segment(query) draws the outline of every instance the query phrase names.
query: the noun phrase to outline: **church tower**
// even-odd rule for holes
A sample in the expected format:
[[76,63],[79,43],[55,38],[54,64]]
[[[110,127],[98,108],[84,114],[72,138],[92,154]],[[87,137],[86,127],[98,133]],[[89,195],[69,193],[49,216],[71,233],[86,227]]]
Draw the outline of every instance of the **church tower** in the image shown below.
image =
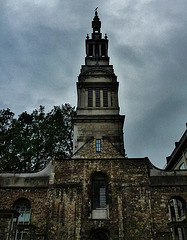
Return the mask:
[[108,142],[124,157],[125,154],[123,138],[123,132],[124,116],[119,114],[118,91],[119,84],[117,81],[117,77],[114,72],[113,66],[109,64],[108,47],[108,39],[106,34],[102,38],[101,27],[101,22],[98,16],[97,10],[95,10],[95,15],[92,22],[92,27],[93,31],[90,38],[88,34],[85,43],[86,50],[85,65],[82,65],[80,73],[78,77],[77,88],[78,99],[77,104],[77,114],[74,118],[74,138],[73,149],[74,157],[80,157],[79,152],[87,143],[92,142],[96,152],[101,152],[104,146],[104,142]]

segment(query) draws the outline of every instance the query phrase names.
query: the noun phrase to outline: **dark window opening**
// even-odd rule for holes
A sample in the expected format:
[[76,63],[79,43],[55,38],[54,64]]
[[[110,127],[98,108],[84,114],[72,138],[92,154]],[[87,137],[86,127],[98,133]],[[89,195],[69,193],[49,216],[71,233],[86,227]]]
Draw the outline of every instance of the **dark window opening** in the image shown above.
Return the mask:
[[113,106],[113,99],[111,95],[111,106]]
[[109,90],[105,89],[103,91],[103,105],[104,107],[108,107],[108,91]]
[[95,44],[95,56],[98,57],[99,55],[99,44]]
[[95,33],[98,33],[99,31],[99,29],[97,25],[95,28]]
[[96,107],[100,107],[100,90],[98,89],[97,88],[95,94],[96,92]]
[[92,208],[95,209],[106,208],[107,203],[106,202],[106,180],[105,176],[101,173],[97,175],[93,178],[92,186],[93,196]]
[[93,107],[93,90],[92,89],[88,89],[88,107]]
[[96,139],[96,152],[101,152],[101,139]]
[[187,227],[183,228],[185,227],[181,228],[182,236],[184,240],[187,239]]
[[89,44],[88,47],[88,54],[89,56],[93,56],[93,44]]
[[101,47],[101,55],[104,56],[106,55],[105,50],[105,44],[102,44]]
[[173,234],[173,239],[178,240],[186,240],[187,238],[187,228],[182,227],[180,228],[175,227],[173,231],[172,230]]
[[92,240],[108,240],[108,238],[106,234],[102,232],[97,232],[99,233],[95,233],[93,236]]

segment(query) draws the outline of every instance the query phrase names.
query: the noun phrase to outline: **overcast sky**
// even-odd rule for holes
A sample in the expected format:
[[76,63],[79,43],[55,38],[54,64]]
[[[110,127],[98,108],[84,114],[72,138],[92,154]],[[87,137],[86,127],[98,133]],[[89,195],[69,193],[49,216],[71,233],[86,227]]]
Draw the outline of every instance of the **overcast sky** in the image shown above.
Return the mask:
[[99,7],[98,12],[102,25],[102,34],[107,33],[109,40],[109,49],[110,63],[114,65],[114,69],[120,83],[119,96],[121,113],[126,115],[124,132],[125,140],[125,146],[128,157],[148,157],[155,166],[163,168],[166,162],[165,158],[170,155],[174,147],[174,142],[179,140],[186,128],[187,114],[187,0],[181,0],[104,0],[23,0],[0,0],[0,105],[0,109],[10,108],[14,113],[19,114],[25,111],[31,112],[41,105],[45,106],[47,111],[51,110],[54,105],[69,103],[74,107],[76,103],[76,83],[81,64],[84,64],[85,50],[85,35],[92,32],[91,25],[95,8]]

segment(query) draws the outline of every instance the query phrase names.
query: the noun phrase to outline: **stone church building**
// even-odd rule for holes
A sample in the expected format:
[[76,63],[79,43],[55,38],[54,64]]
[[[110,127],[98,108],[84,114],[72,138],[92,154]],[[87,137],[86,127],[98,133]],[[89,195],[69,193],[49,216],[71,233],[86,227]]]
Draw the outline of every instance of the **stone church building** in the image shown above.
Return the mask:
[[25,173],[0,173],[0,240],[6,240],[172,240],[187,240],[187,170],[161,170],[152,165],[148,158],[126,158],[123,139],[123,126],[125,116],[119,114],[118,91],[119,83],[114,72],[113,66],[109,64],[108,47],[108,39],[106,34],[103,38],[101,31],[101,23],[96,10],[92,25],[93,31],[90,38],[87,34],[85,43],[86,49],[85,65],[81,69],[77,84],[77,93],[78,97],[77,108],[77,114],[74,118],[74,131],[73,154],[70,159],[59,159],[59,161],[51,161],[41,172]]

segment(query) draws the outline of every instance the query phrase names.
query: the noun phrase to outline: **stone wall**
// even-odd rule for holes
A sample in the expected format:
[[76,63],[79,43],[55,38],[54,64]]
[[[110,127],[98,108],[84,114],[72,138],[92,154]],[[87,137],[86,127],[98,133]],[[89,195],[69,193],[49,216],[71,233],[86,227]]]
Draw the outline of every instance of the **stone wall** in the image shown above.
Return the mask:
[[[163,173],[159,176],[155,169],[154,177],[149,175],[152,167],[147,159],[128,159],[123,158],[99,159],[89,159],[87,154],[87,159],[74,159],[58,161],[54,162],[54,180],[47,188],[35,187],[31,188],[13,187],[0,189],[0,209],[12,209],[15,201],[19,198],[25,198],[30,200],[32,209],[31,218],[31,223],[36,226],[36,233],[46,235],[46,239],[51,240],[90,240],[93,233],[97,230],[102,230],[108,234],[112,240],[152,240],[169,240],[170,236],[168,224],[169,222],[168,203],[171,197],[176,196],[180,196],[187,200],[187,186],[183,185],[172,186],[167,183],[168,176],[161,182],[165,184],[159,186],[160,182],[154,178],[164,178]],[[92,210],[92,178],[95,172],[103,172],[107,177],[107,209],[109,217],[105,219],[93,219]]]
[[31,203],[31,222],[36,228],[36,234],[39,234],[46,235],[47,231],[47,227],[48,211],[49,207],[48,194],[48,190],[46,189],[28,188],[8,188],[6,189],[0,189],[0,209],[13,209],[15,201],[22,198],[28,199]]
[[[70,235],[77,230],[77,239],[89,239],[92,232],[97,229],[104,229],[109,232],[111,239],[136,239],[135,236],[139,239],[150,239],[151,233],[150,200],[150,192],[147,172],[146,159],[123,159],[97,160],[73,159],[75,160],[59,162],[56,165],[55,183],[62,200],[58,200],[64,205],[63,217],[64,225],[64,231]],[[98,220],[92,219],[91,198],[91,183],[92,175],[96,172],[104,172],[108,177],[108,183],[107,187],[109,211],[109,219],[103,220]],[[72,217],[72,211],[77,223],[72,225],[76,227],[76,224],[81,225],[80,231],[76,228],[73,229],[71,224],[69,227],[67,222],[73,222]],[[67,236],[63,239],[72,239]],[[82,238],[79,238],[80,234]]]
[[101,152],[96,152],[96,142],[94,138],[92,138],[87,142],[86,142],[84,146],[81,148],[79,150],[74,156],[74,158],[83,158],[88,159],[86,158],[93,159],[103,159],[120,158],[124,158],[124,157],[120,151],[111,143],[108,139],[104,138],[101,139],[101,148],[102,148]]
[[[153,186],[155,187],[151,187],[151,201],[152,215],[153,229],[153,233],[155,237],[155,239],[170,239],[169,236],[168,232],[169,226],[168,228],[169,220],[169,211],[168,204],[170,199],[174,197],[181,197],[186,200],[187,198],[187,186],[159,186]],[[158,232],[159,233],[161,234],[159,236]],[[187,182],[185,183],[184,181],[185,185]]]

